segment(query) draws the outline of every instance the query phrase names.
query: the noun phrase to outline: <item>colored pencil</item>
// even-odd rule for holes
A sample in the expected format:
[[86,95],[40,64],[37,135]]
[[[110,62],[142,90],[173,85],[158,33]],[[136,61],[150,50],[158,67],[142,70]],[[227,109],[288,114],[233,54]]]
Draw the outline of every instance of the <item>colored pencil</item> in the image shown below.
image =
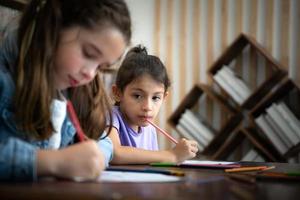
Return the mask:
[[254,171],[260,171],[264,170],[268,168],[267,166],[256,166],[252,167],[244,167],[229,169],[225,169],[225,172],[230,172],[228,173],[235,172],[239,172]]
[[76,130],[76,133],[79,141],[81,142],[85,140],[86,140],[86,136],[83,131],[81,127],[77,116],[75,110],[71,101],[69,99],[67,102],[67,109],[70,115],[70,118]]
[[239,164],[181,164],[163,162],[159,162],[157,163],[150,163],[151,166],[156,167],[173,167],[190,168],[218,168],[216,169],[223,168],[239,168],[242,166]]
[[275,166],[271,166],[269,167],[264,168],[266,169],[264,169],[260,171],[265,171],[270,170],[275,168]]
[[177,140],[174,138],[169,134],[160,128],[152,122],[150,120],[146,119],[146,121],[156,128],[157,130],[163,134],[169,139],[176,144],[178,144]]
[[300,181],[300,173],[290,172],[267,172],[263,173],[260,173],[256,175],[256,179],[263,180],[278,180],[295,181]]

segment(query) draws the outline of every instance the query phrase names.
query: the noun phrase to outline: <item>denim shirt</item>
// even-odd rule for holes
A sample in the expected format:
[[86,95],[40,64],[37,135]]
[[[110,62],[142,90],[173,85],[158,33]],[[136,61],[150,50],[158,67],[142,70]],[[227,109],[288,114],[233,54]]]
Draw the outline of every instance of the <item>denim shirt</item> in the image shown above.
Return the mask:
[[[31,181],[37,179],[37,150],[42,149],[48,149],[49,140],[37,141],[26,138],[24,133],[19,131],[16,127],[16,124],[13,118],[13,109],[12,101],[15,90],[15,84],[12,77],[13,71],[13,65],[16,59],[17,46],[13,36],[16,36],[12,33],[2,44],[0,51],[0,181]],[[74,143],[75,129],[68,116],[67,116],[64,121],[61,131],[61,141],[60,148],[63,148]],[[109,162],[112,158],[113,146],[111,140],[107,137],[103,139],[98,140],[98,145],[105,158],[105,164],[107,167]]]

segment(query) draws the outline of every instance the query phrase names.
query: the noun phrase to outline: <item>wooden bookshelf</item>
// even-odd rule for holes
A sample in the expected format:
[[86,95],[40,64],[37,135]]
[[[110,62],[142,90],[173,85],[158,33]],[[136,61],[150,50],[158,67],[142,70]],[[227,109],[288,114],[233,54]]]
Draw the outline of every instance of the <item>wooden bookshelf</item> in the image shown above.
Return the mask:
[[[256,54],[265,59],[268,70],[270,74],[262,83],[252,88],[253,92],[243,103],[239,105],[226,91],[222,86],[216,83],[223,91],[230,98],[236,103],[236,105],[240,110],[251,109],[268,94],[270,90],[276,86],[279,81],[285,77],[287,73],[283,66],[274,59],[264,48],[251,37],[244,34],[240,34],[240,35],[224,52],[213,64],[208,71],[209,76],[214,80],[214,77],[219,70],[225,65],[230,65],[231,61],[232,62],[243,53],[244,49],[247,47],[251,48]],[[258,67],[257,64],[251,63],[251,68]]]
[[237,147],[243,141],[245,137],[241,132],[239,126],[237,128],[230,133],[223,143],[217,151],[213,154],[212,159],[215,160],[227,160],[228,157]]
[[[213,64],[208,71],[209,76],[213,79],[211,85],[196,84],[182,101],[170,117],[168,123],[180,133],[176,128],[176,126],[186,109],[193,109],[203,94],[207,95],[207,99],[210,103],[215,102],[225,109],[221,111],[224,119],[224,112],[231,117],[226,117],[220,129],[216,130],[213,139],[200,154],[215,160],[226,160],[230,154],[237,150],[238,146],[244,141],[251,145],[255,150],[265,161],[278,162],[287,162],[290,157],[297,155],[300,151],[300,144],[295,145],[284,154],[280,153],[274,144],[270,141],[266,135],[257,125],[254,121],[255,118],[265,111],[266,107],[275,102],[286,98],[290,92],[295,91],[298,95],[298,101],[294,103],[300,106],[300,93],[298,88],[292,81],[287,78],[287,72],[284,67],[280,64],[259,44],[252,38],[242,33],[223,53]],[[242,63],[237,61],[244,54],[247,47],[251,53],[250,60],[250,68],[257,68],[261,66],[258,62],[261,58],[265,64],[266,72],[265,78],[258,83],[251,85],[251,93],[246,97],[242,103],[237,102],[222,86],[214,77],[224,66],[229,66],[232,62],[236,65]],[[237,74],[238,79],[244,81],[240,71],[230,66],[233,74]],[[295,114],[300,120],[300,109],[299,107]],[[217,91],[215,86],[220,87]],[[257,55],[258,58],[252,55]]]
[[[266,112],[267,108],[268,108],[275,103],[281,103],[279,102],[286,104],[286,105],[299,121],[300,117],[300,90],[298,86],[291,80],[289,78],[285,78],[278,87],[277,89],[276,89],[268,95],[267,96],[263,101],[250,111],[249,115],[251,120],[251,124],[261,135],[265,136],[266,134],[258,125],[255,121],[255,119],[259,117],[260,115],[268,113]],[[266,142],[267,140],[269,144],[274,147],[273,152],[280,155],[281,160],[287,160],[287,159],[297,155],[300,151],[300,137],[297,144],[291,147],[290,146],[288,151],[284,154],[280,153],[277,149],[267,137],[266,138]],[[284,137],[285,132],[281,131],[280,132]],[[291,103],[291,100],[295,102]]]
[[[182,135],[185,135],[181,131],[176,128],[176,126],[179,122],[182,115],[186,109],[195,110],[195,106],[200,110],[202,105],[198,104],[199,99],[205,95],[205,101],[210,101],[220,106],[223,113],[227,114],[226,120],[220,124],[219,128],[214,129],[214,137],[205,147],[201,154],[212,158],[214,157],[215,149],[219,146],[221,146],[224,141],[235,127],[238,125],[242,118],[240,114],[237,114],[235,110],[229,105],[227,103],[224,99],[213,91],[209,86],[202,84],[196,84],[190,91],[175,111],[170,117],[168,121],[173,128]],[[214,127],[210,122],[209,125],[210,127]],[[200,134],[201,130],[196,134]]]
[[233,152],[238,148],[239,148],[243,141],[247,140],[260,156],[264,158],[265,161],[270,162],[274,162],[278,161],[282,162],[286,162],[286,159],[275,150],[274,146],[263,137],[260,136],[255,128],[243,128],[242,126],[238,126],[224,142],[222,146],[218,149],[214,155],[213,159],[218,160],[227,160],[227,159],[232,152]]
[[279,153],[278,152],[272,143],[269,142],[264,136],[260,135],[258,129],[256,128],[250,127],[246,127],[248,128],[244,128],[244,132],[243,132],[246,136],[251,142],[259,151],[264,157],[267,160],[265,161],[276,162],[287,162],[287,160]]

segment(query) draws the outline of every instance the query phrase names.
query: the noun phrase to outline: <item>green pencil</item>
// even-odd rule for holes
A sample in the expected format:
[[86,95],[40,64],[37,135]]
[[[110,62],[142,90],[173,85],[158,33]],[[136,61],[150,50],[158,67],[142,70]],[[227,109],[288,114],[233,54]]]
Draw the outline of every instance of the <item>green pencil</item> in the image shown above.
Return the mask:
[[176,166],[178,165],[174,163],[162,162],[156,162],[154,163],[150,163],[151,166],[162,167],[167,167]]
[[288,172],[283,174],[286,174],[284,175],[293,176],[300,176],[300,172]]

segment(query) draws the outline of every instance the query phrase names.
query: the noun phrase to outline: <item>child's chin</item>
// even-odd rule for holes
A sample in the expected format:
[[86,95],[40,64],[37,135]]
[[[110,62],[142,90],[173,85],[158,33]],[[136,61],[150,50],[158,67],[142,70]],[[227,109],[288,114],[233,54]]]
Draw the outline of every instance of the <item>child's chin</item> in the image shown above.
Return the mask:
[[150,124],[147,122],[141,122],[139,125],[139,126],[144,127],[148,126]]

